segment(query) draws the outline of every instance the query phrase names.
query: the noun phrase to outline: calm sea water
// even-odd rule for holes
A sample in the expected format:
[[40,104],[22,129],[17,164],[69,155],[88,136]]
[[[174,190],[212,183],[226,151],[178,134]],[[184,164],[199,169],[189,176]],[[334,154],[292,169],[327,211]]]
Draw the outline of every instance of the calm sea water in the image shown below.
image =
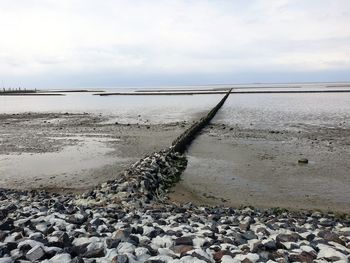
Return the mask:
[[[139,115],[150,123],[164,123],[198,118],[198,114],[203,113],[211,109],[224,95],[144,96],[95,96],[91,93],[65,93],[65,96],[0,96],[0,113],[47,112],[69,112],[80,113],[84,112],[109,115],[114,117],[116,121],[133,123],[139,121]],[[273,127],[277,128],[291,128],[306,125],[318,125],[330,127],[337,126],[349,127],[350,111],[350,93],[308,93],[296,94],[232,94],[213,121],[236,126],[236,124],[246,127],[265,128]],[[255,90],[259,89],[270,90],[276,90],[296,89],[300,90],[321,89],[350,89],[346,83],[300,84],[274,84],[246,85],[234,86],[236,90]],[[214,88],[224,88],[230,86],[218,85],[211,86],[164,87],[164,89],[178,89],[189,88],[193,89]]]
[[109,115],[120,122],[129,122],[127,123],[139,122],[138,116],[141,115],[143,120],[147,120],[150,123],[165,123],[192,119],[194,115],[205,111],[214,106],[220,99],[223,95],[216,95],[208,96],[204,95],[188,96],[117,96],[94,96],[90,93],[67,93],[66,96],[0,96],[0,113],[46,112],[60,112],[81,113],[85,112],[90,113]]
[[252,127],[257,128],[267,129],[271,128],[276,129],[285,129],[302,128],[303,126],[310,125],[320,126],[329,128],[342,126],[343,127],[350,127],[350,93],[307,93],[303,94],[234,94],[230,96],[216,116],[213,122],[240,126],[246,128]]

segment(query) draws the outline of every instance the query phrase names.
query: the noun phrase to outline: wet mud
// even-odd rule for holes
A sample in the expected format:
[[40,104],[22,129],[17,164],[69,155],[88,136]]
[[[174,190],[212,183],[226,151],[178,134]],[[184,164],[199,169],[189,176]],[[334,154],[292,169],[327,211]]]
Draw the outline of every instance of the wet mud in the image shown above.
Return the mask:
[[88,114],[54,113],[27,113],[23,114],[0,114],[0,187],[22,189],[43,189],[60,192],[65,191],[81,192],[107,180],[115,178],[132,163],[152,152],[160,150],[171,145],[172,140],[181,134],[191,123],[186,122],[162,124],[135,124],[111,122],[116,116],[111,116]]
[[[221,124],[212,124],[206,128],[190,147],[187,154],[189,160],[187,168],[182,177],[182,181],[174,188],[171,197],[176,202],[193,202],[199,204],[223,205],[238,207],[242,205],[250,205],[263,208],[270,207],[282,207],[290,209],[315,209],[345,212],[350,212],[350,129],[343,127],[328,128],[309,125],[304,125],[292,130],[250,129]],[[307,165],[298,161],[302,159],[308,159]]]

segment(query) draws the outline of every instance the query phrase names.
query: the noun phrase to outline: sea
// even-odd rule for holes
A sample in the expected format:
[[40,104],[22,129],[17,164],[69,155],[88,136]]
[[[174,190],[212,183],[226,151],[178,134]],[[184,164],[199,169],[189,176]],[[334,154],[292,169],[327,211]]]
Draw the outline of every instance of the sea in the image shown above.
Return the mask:
[[[62,96],[0,96],[0,114],[7,113],[13,114],[29,112],[61,112],[102,114],[114,117],[111,121],[118,121],[122,123],[133,123],[139,121],[137,116],[141,114],[148,123],[154,124],[193,120],[210,109],[222,98],[224,94],[188,95],[164,95],[160,96],[156,95],[134,96],[123,95],[109,96],[101,96],[95,95],[103,92],[132,92],[152,90],[177,92],[177,90],[220,90],[233,88],[233,92],[248,91],[313,91],[348,90],[349,92],[335,93],[272,93],[232,94],[216,117],[215,122],[231,125],[240,125],[248,128],[253,124],[259,128],[277,127],[275,129],[283,129],[305,124],[310,125],[318,125],[330,127],[336,126],[340,123],[346,127],[350,126],[349,119],[350,113],[350,83],[289,83],[287,84],[265,84],[223,85],[160,87],[134,87],[106,88],[100,87],[86,88],[96,92],[61,92]],[[53,88],[46,91],[55,91]],[[66,88],[62,90],[70,90]]]

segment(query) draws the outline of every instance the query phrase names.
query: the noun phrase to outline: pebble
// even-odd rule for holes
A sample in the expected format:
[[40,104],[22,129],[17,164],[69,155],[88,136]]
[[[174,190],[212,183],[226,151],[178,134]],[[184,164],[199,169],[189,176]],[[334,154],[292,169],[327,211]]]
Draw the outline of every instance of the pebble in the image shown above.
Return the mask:
[[305,158],[302,158],[298,160],[298,163],[302,164],[306,164],[310,161],[309,160]]
[[45,253],[41,246],[37,245],[35,246],[26,253],[26,258],[31,261],[36,261],[42,258],[45,254]]

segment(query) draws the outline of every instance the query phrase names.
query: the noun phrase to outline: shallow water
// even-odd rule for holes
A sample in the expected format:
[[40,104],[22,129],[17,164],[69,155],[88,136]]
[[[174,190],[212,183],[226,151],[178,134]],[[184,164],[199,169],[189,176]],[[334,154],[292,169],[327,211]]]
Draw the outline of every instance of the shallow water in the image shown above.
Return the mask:
[[[64,147],[61,151],[57,152],[35,153],[26,153],[16,154],[0,155],[0,185],[5,186],[18,187],[15,181],[22,182],[26,177],[30,183],[34,179],[39,185],[41,180],[45,180],[47,185],[47,180],[50,179],[53,185],[59,185],[64,181],[71,181],[75,177],[77,181],[94,172],[94,169],[120,162],[126,161],[109,154],[115,150],[109,147],[107,143],[113,140],[111,139],[96,137],[69,137],[70,140],[78,140],[77,144]],[[60,139],[56,137],[55,139]]]
[[350,127],[350,93],[326,93],[310,94],[232,94],[227,100],[212,122],[218,123],[222,123],[230,125],[238,125],[245,128],[272,129],[286,129],[301,128],[308,125],[327,127]]
[[112,121],[118,121],[122,123],[126,123],[148,122],[153,124],[175,122],[177,121],[190,120],[198,113],[205,111],[214,106],[223,95],[172,96],[95,96],[90,93],[67,93],[66,96],[0,96],[0,113],[46,112],[60,112],[81,113],[85,112],[90,113],[107,115],[115,117]]
[[[223,95],[212,95],[142,96],[95,96],[91,93],[62,93],[66,96],[0,96],[0,113],[47,112],[54,112],[91,113],[109,115],[114,117],[110,122],[145,123],[166,123],[192,119],[198,117],[198,114],[207,111],[217,103]],[[302,124],[329,125],[338,124],[347,120],[350,109],[350,93],[314,93],[312,94],[232,94],[218,114],[214,121],[221,123],[232,124],[238,124],[248,127],[252,124],[257,125],[284,127]],[[125,91],[129,92],[137,90],[158,89],[168,90],[185,89],[222,89],[234,87],[234,91],[279,90],[309,90],[350,89],[350,83],[291,83],[287,84],[255,84],[192,86],[145,88],[108,88],[103,90],[108,92]],[[102,90],[100,87],[94,90]]]
[[[344,212],[350,212],[350,180],[349,176],[350,166],[349,130],[350,126],[350,93],[321,93],[319,94],[233,94],[229,97],[212,122],[218,125],[211,129],[207,129],[195,141],[188,150],[189,163],[183,175],[183,181],[177,186],[178,192],[184,191],[191,193],[191,198],[199,199],[199,202],[219,204],[222,200],[226,200],[226,204],[237,206],[244,204],[262,207],[280,206],[295,209],[319,209]],[[298,164],[298,158],[308,158],[310,162],[306,165]],[[210,194],[215,197],[207,199],[203,196]],[[232,130],[221,125],[221,124],[230,125]],[[279,133],[271,132],[278,129]]]

